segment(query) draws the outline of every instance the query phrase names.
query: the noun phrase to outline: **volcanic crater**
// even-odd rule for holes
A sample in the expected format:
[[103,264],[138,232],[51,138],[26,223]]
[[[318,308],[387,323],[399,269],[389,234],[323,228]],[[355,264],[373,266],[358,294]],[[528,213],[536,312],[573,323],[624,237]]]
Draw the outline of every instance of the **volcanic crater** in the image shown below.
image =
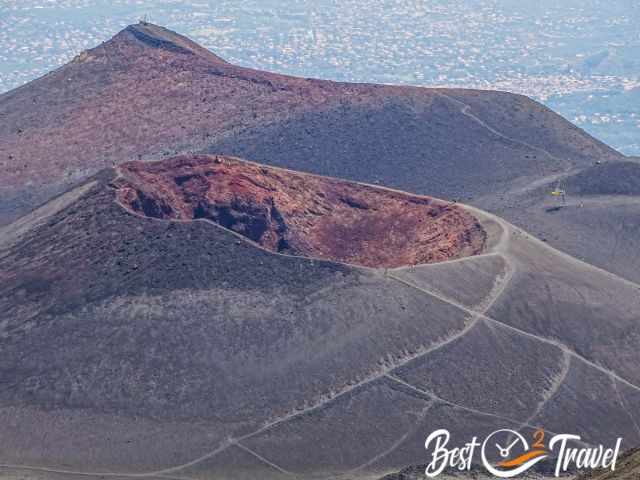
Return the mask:
[[136,214],[158,219],[184,221],[206,219],[241,235],[273,252],[322,259],[363,266],[388,268],[437,262],[477,254],[483,250],[486,240],[486,233],[476,218],[459,206],[444,201],[327,177],[323,177],[255,164],[232,157],[208,155],[184,155],[157,162],[129,162],[118,166],[119,176],[114,182],[119,203]]

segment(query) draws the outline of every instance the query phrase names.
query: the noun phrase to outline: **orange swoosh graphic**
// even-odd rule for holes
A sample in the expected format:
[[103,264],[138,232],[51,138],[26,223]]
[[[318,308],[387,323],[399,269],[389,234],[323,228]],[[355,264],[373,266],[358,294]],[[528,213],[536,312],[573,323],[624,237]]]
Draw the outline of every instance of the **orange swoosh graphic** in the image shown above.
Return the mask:
[[547,453],[545,450],[533,450],[513,459],[503,461],[497,464],[497,466],[502,467],[516,467],[533,458],[543,455]]

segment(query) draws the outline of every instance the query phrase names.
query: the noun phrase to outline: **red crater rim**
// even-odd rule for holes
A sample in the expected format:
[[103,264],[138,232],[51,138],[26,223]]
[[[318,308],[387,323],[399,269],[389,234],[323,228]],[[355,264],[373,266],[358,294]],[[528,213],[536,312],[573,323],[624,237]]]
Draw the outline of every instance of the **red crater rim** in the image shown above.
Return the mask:
[[127,162],[118,167],[120,175],[114,182],[119,203],[132,212],[152,218],[183,221],[206,219],[241,235],[273,252],[328,260],[364,266],[389,268],[438,262],[479,254],[486,244],[486,233],[476,218],[459,206],[443,201],[327,177],[323,177],[264,166],[229,157],[206,155],[180,156],[157,162]]

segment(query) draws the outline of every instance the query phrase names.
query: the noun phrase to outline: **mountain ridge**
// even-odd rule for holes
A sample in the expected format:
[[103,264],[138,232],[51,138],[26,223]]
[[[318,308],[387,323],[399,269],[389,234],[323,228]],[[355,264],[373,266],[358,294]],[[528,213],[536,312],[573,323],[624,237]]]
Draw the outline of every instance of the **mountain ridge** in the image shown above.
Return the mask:
[[[476,149],[471,145],[465,146],[463,133],[473,136],[485,174],[496,175],[498,164],[487,156],[504,157],[506,152],[523,160],[514,164],[508,178],[533,170],[524,157],[540,154],[525,144],[545,143],[582,163],[584,157],[615,158],[619,156],[548,110],[521,96],[491,92],[397,87],[367,84],[350,84],[285,76],[231,65],[188,39],[156,25],[144,24],[129,26],[112,39],[80,55],[75,61],[0,97],[0,165],[8,168],[0,178],[0,193],[4,200],[4,223],[95,171],[121,162],[193,151],[230,154],[276,165],[279,158],[290,158],[291,168],[359,180],[348,170],[357,155],[372,166],[374,152],[399,150],[412,164],[429,166],[418,152],[427,151],[435,166],[446,161],[461,161]],[[494,116],[487,112],[501,112],[496,121],[521,143],[515,143],[488,130],[477,130],[482,126],[456,103],[462,99],[486,118]],[[318,148],[325,148],[336,133],[352,131],[352,138],[342,142],[346,151],[328,153],[343,156],[344,171],[318,158]],[[448,198],[462,195],[455,179],[442,176],[440,186],[433,182],[413,191]],[[298,139],[278,147],[279,137],[290,135],[289,121],[299,126]],[[527,138],[530,127],[529,113],[541,123],[532,138]],[[452,129],[461,132],[460,145],[445,140]],[[548,170],[553,162],[543,157],[536,169]],[[577,147],[563,148],[563,130]],[[396,133],[406,131],[407,138],[398,138],[387,131],[396,124]],[[417,135],[429,140],[412,146],[408,139]],[[354,126],[370,123],[370,132],[354,130]],[[406,175],[399,177],[391,186],[403,187]],[[381,144],[367,151],[369,137]],[[522,113],[508,106],[522,105]],[[413,132],[401,127],[410,124]],[[361,178],[373,183],[377,178]]]
[[182,53],[191,53],[206,57],[207,59],[226,64],[226,61],[194,42],[163,27],[145,22],[141,22],[138,24],[129,25],[123,32],[128,32],[142,42],[153,47],[160,48],[164,48]]
[[623,169],[603,165],[637,161],[619,154],[545,107],[525,97],[504,92],[343,83],[287,76],[230,65],[182,36],[150,24],[139,23],[52,73],[0,97],[0,224],[6,224],[100,170],[126,161],[162,159],[182,153],[227,154],[269,165],[379,185],[449,200],[465,201],[506,218],[574,256],[635,281],[640,281],[640,257],[623,256],[619,246],[632,251],[640,234],[634,219],[640,217],[640,204],[630,195],[623,206],[616,198],[583,198],[591,176],[582,174],[572,181],[568,205],[559,204],[549,195],[559,181],[570,181],[568,177],[601,165],[607,172],[610,193],[626,189]]

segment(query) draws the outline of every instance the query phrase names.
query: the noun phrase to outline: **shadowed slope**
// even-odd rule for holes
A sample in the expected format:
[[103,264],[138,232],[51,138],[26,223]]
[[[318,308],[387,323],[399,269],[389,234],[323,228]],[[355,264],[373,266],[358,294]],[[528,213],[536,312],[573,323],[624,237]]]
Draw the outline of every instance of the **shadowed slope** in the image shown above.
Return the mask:
[[640,163],[636,161],[628,161],[626,162],[608,163],[591,167],[569,177],[565,182],[568,195],[617,195],[640,196]]

